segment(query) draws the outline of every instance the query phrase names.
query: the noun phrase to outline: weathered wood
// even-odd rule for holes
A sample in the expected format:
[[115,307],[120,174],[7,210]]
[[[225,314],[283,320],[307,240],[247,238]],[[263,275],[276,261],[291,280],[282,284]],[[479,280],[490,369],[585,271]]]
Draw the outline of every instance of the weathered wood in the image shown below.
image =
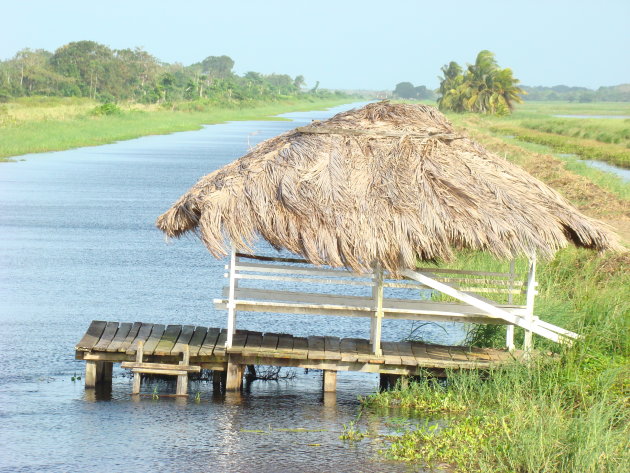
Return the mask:
[[225,387],[225,391],[237,391],[241,389],[242,385],[243,376],[245,364],[236,363],[233,358],[229,355],[228,360],[226,374],[227,372]]
[[293,349],[290,355],[294,358],[299,358],[308,359],[308,339],[303,337],[293,337]]
[[345,338],[340,341],[340,349],[341,357],[342,361],[349,362],[355,362],[358,360],[357,347],[357,339],[349,338]]
[[167,370],[176,370],[190,372],[200,372],[202,367],[198,366],[192,365],[187,365],[183,366],[179,364],[153,363],[141,362],[121,362],[121,368],[132,369],[144,369]]
[[83,351],[89,351],[97,344],[107,325],[107,321],[98,321],[94,320],[96,321],[92,321],[88,329],[85,334],[76,346],[76,350]]
[[107,322],[105,329],[98,342],[93,348],[92,350],[97,351],[105,351],[114,338],[119,326],[119,322]]
[[88,389],[95,388],[97,380],[97,361],[86,361],[85,369],[84,384],[85,388]]
[[340,345],[340,341],[339,337],[327,336],[325,338],[325,358],[329,360],[341,360]]
[[180,354],[187,350],[191,354],[190,346],[189,344],[194,333],[195,327],[191,325],[184,325],[181,329],[180,334],[172,350],[171,349],[171,354]]
[[382,341],[382,353],[384,358],[384,362],[387,364],[398,365],[402,365],[402,361],[398,351],[396,342]]
[[132,323],[121,323],[112,341],[107,348],[106,351],[111,352],[117,352],[124,341],[125,341],[128,334],[132,327]]
[[[187,371],[183,374],[178,375],[176,389],[176,395],[181,396],[186,396],[188,387],[188,371],[184,370]],[[189,367],[190,357],[189,345],[184,345],[181,349],[182,356],[182,360],[180,363],[180,369],[183,369]]]
[[208,327],[196,327],[192,336],[189,343],[190,355],[192,357],[198,356],[200,350],[206,337],[208,331]]
[[127,351],[131,345],[138,334],[139,330],[143,323],[135,321],[125,339],[118,348],[118,352],[122,352],[123,353]]
[[[136,358],[135,362],[139,364],[143,362],[144,346],[144,340],[139,340],[133,344],[136,344]],[[132,391],[132,395],[136,395],[139,394],[141,386],[141,372],[135,372],[133,378]]]
[[[247,334],[244,330],[239,330],[233,335],[232,344],[230,347],[226,347],[226,353],[240,353],[243,349],[246,343],[247,338]],[[228,339],[229,337],[229,330],[228,332]]]
[[218,328],[210,328],[207,330],[207,334],[200,349],[199,348],[198,356],[204,357],[208,357],[212,356],[216,346],[217,346],[217,340],[221,332]]
[[183,375],[187,373],[187,371],[179,369],[170,370],[166,370],[151,368],[133,368],[131,371],[135,374],[148,374],[165,375],[170,375],[174,376]]
[[154,324],[152,328],[150,336],[144,344],[144,353],[147,355],[152,355],[155,349],[159,343],[165,330],[165,326],[162,324]]
[[308,336],[308,359],[326,359],[325,348],[325,338],[320,336]]
[[335,392],[336,388],[337,372],[333,370],[323,370],[323,392]]
[[138,348],[139,343],[142,342],[143,346],[149,338],[153,328],[153,324],[143,323],[140,328],[137,335],[129,347],[126,351],[127,354],[131,355],[135,354]]
[[268,352],[272,353],[275,352],[278,346],[279,338],[279,334],[273,333],[265,333],[262,339],[260,349],[263,352]]
[[261,353],[260,349],[263,337],[261,333],[255,332],[257,333],[250,333],[248,334],[246,343],[242,351],[243,355],[246,356],[250,354],[255,355]]
[[215,346],[213,350],[213,356],[220,357],[226,357],[226,350],[227,330],[223,328],[219,333]]
[[168,325],[160,340],[153,351],[153,355],[154,354],[159,356],[170,355],[175,345],[180,334],[182,329],[182,325]]

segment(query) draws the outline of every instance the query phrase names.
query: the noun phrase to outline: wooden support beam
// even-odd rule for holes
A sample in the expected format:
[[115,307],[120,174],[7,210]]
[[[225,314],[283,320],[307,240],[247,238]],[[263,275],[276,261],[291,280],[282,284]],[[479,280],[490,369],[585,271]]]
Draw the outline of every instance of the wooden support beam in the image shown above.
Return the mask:
[[236,307],[235,300],[236,278],[236,253],[234,245],[232,245],[230,254],[229,275],[229,292],[227,308],[228,309],[227,332],[227,337],[225,345],[225,348],[231,348],[236,327]]
[[336,392],[337,371],[331,370],[323,370],[323,392]]
[[[132,387],[132,395],[136,395],[140,393],[141,383],[141,376],[142,376],[140,372],[134,372],[133,382]],[[136,363],[142,363],[143,359],[144,341],[139,340],[137,344],[136,351]]]
[[[178,375],[177,380],[176,395],[181,396],[186,396],[188,387],[188,373],[186,370],[185,374]],[[180,361],[180,365],[185,366],[189,366],[190,356],[190,352],[188,344],[183,346],[182,356],[183,354],[182,361]]]
[[382,321],[384,316],[383,305],[383,270],[377,265],[374,270],[373,277],[373,283],[372,294],[374,306],[374,312],[371,318],[370,342],[372,345],[372,353],[376,356],[382,356],[381,342],[382,330]]
[[[536,256],[531,256],[527,282],[526,303],[526,311],[525,320],[530,324],[533,320],[534,302],[537,284],[535,280],[536,262]],[[530,353],[532,349],[532,330],[526,330],[524,336],[523,349],[528,353]]]
[[234,362],[232,355],[228,357],[226,382],[225,389],[227,391],[238,391],[241,389],[242,385],[244,370],[245,365]]
[[[513,304],[513,295],[511,291],[514,287],[515,281],[515,261],[513,258],[510,262],[509,275],[509,287],[510,291],[508,294],[508,304]],[[515,349],[514,338],[514,325],[508,325],[506,331],[506,346],[509,351],[513,351]]]

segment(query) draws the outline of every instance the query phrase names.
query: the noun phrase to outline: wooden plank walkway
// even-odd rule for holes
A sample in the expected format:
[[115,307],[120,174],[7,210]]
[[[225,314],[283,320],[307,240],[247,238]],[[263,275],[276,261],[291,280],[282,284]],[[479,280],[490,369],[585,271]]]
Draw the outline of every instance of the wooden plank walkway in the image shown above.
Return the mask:
[[185,346],[189,347],[189,364],[206,369],[226,371],[228,362],[240,365],[269,365],[340,371],[357,371],[387,374],[410,375],[422,374],[426,369],[475,369],[522,359],[525,352],[455,346],[433,345],[410,341],[394,342],[383,341],[383,356],[377,356],[373,354],[368,340],[327,336],[296,337],[289,334],[267,333],[239,330],[235,333],[232,347],[225,349],[226,329],[187,325],[173,325],[93,321],[76,347],[76,358],[91,362],[130,362],[135,360],[136,350],[139,342],[144,343],[144,361],[155,363],[177,363],[180,359]]

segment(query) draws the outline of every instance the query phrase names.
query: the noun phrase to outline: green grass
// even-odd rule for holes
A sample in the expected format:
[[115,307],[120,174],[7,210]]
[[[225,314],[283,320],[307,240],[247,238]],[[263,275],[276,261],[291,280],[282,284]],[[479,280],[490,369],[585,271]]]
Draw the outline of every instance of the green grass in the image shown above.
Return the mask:
[[[522,472],[617,472],[630,470],[630,456],[628,448],[630,412],[628,402],[628,375],[630,347],[629,325],[630,303],[627,293],[630,282],[630,257],[626,255],[598,255],[588,251],[571,248],[561,251],[553,261],[539,264],[540,294],[536,301],[536,313],[543,319],[579,333],[584,337],[571,348],[564,348],[536,337],[537,348],[544,351],[552,349],[560,354],[555,359],[539,358],[528,364],[516,364],[484,373],[472,371],[449,373],[447,386],[426,379],[407,387],[373,395],[363,401],[368,406],[403,406],[427,414],[441,413],[445,420],[443,427],[422,427],[408,430],[402,437],[395,439],[386,454],[398,460],[427,462],[434,465],[443,462],[453,465],[455,471]],[[504,344],[505,328],[498,327],[471,335],[471,343],[483,346],[500,346]],[[500,264],[482,254],[463,254],[458,264],[472,269],[499,268]]]
[[619,167],[630,168],[630,150],[625,146],[614,144],[600,142],[596,140],[578,138],[552,133],[548,133],[520,126],[502,125],[491,126],[490,130],[496,133],[515,136],[520,140],[545,145],[551,147],[555,151],[559,153],[575,154],[585,159],[599,160],[608,162]]
[[74,114],[71,118],[31,119],[18,120],[0,126],[0,160],[29,153],[64,150],[78,147],[99,145],[143,136],[199,129],[202,125],[237,120],[277,119],[274,115],[291,111],[303,111],[327,108],[356,100],[348,97],[334,99],[316,100],[310,98],[280,101],[272,103],[255,103],[242,106],[233,106],[227,105],[190,107],[193,111],[163,110],[127,110],[119,114],[97,116],[89,113],[93,107],[89,103],[84,113]]
[[620,144],[630,149],[630,119],[605,119],[555,118],[544,120],[525,120],[520,124],[524,127],[548,133],[552,133],[575,138],[588,139],[610,144]]

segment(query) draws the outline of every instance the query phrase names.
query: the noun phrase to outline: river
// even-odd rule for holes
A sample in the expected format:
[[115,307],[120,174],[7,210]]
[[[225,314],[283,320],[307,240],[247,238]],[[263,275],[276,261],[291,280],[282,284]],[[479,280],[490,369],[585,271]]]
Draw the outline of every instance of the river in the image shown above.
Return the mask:
[[[74,359],[74,346],[93,319],[191,324],[225,327],[226,314],[213,308],[212,299],[220,294],[225,262],[213,259],[198,240],[190,238],[168,244],[154,225],[155,218],[202,176],[244,154],[250,146],[297,126],[324,119],[351,106],[344,106],[325,111],[286,114],[292,121],[237,122],[208,126],[198,131],[146,137],[103,146],[24,156],[18,161],[0,165],[0,301],[0,472],[158,471],[219,472],[323,472],[418,471],[418,466],[386,462],[377,452],[387,444],[381,435],[354,444],[338,439],[344,425],[356,418],[361,409],[356,397],[377,390],[377,375],[341,372],[335,398],[322,398],[320,371],[295,372],[295,379],[276,382],[255,381],[240,395],[221,396],[212,392],[212,383],[192,382],[189,400],[147,396],[135,401],[130,395],[131,379],[115,366],[112,392],[98,395],[84,391],[83,381],[71,378],[83,375],[84,363]],[[336,317],[257,315],[239,317],[240,328],[308,335],[331,335],[369,338],[368,321]],[[381,434],[392,434],[400,412],[362,413],[357,427]],[[424,329],[428,339],[454,344],[462,338],[461,328],[429,326]],[[384,339],[399,339],[410,333],[411,322],[399,321],[384,325]],[[174,386],[148,383],[146,391],[173,392]],[[261,251],[273,251],[261,244]]]

